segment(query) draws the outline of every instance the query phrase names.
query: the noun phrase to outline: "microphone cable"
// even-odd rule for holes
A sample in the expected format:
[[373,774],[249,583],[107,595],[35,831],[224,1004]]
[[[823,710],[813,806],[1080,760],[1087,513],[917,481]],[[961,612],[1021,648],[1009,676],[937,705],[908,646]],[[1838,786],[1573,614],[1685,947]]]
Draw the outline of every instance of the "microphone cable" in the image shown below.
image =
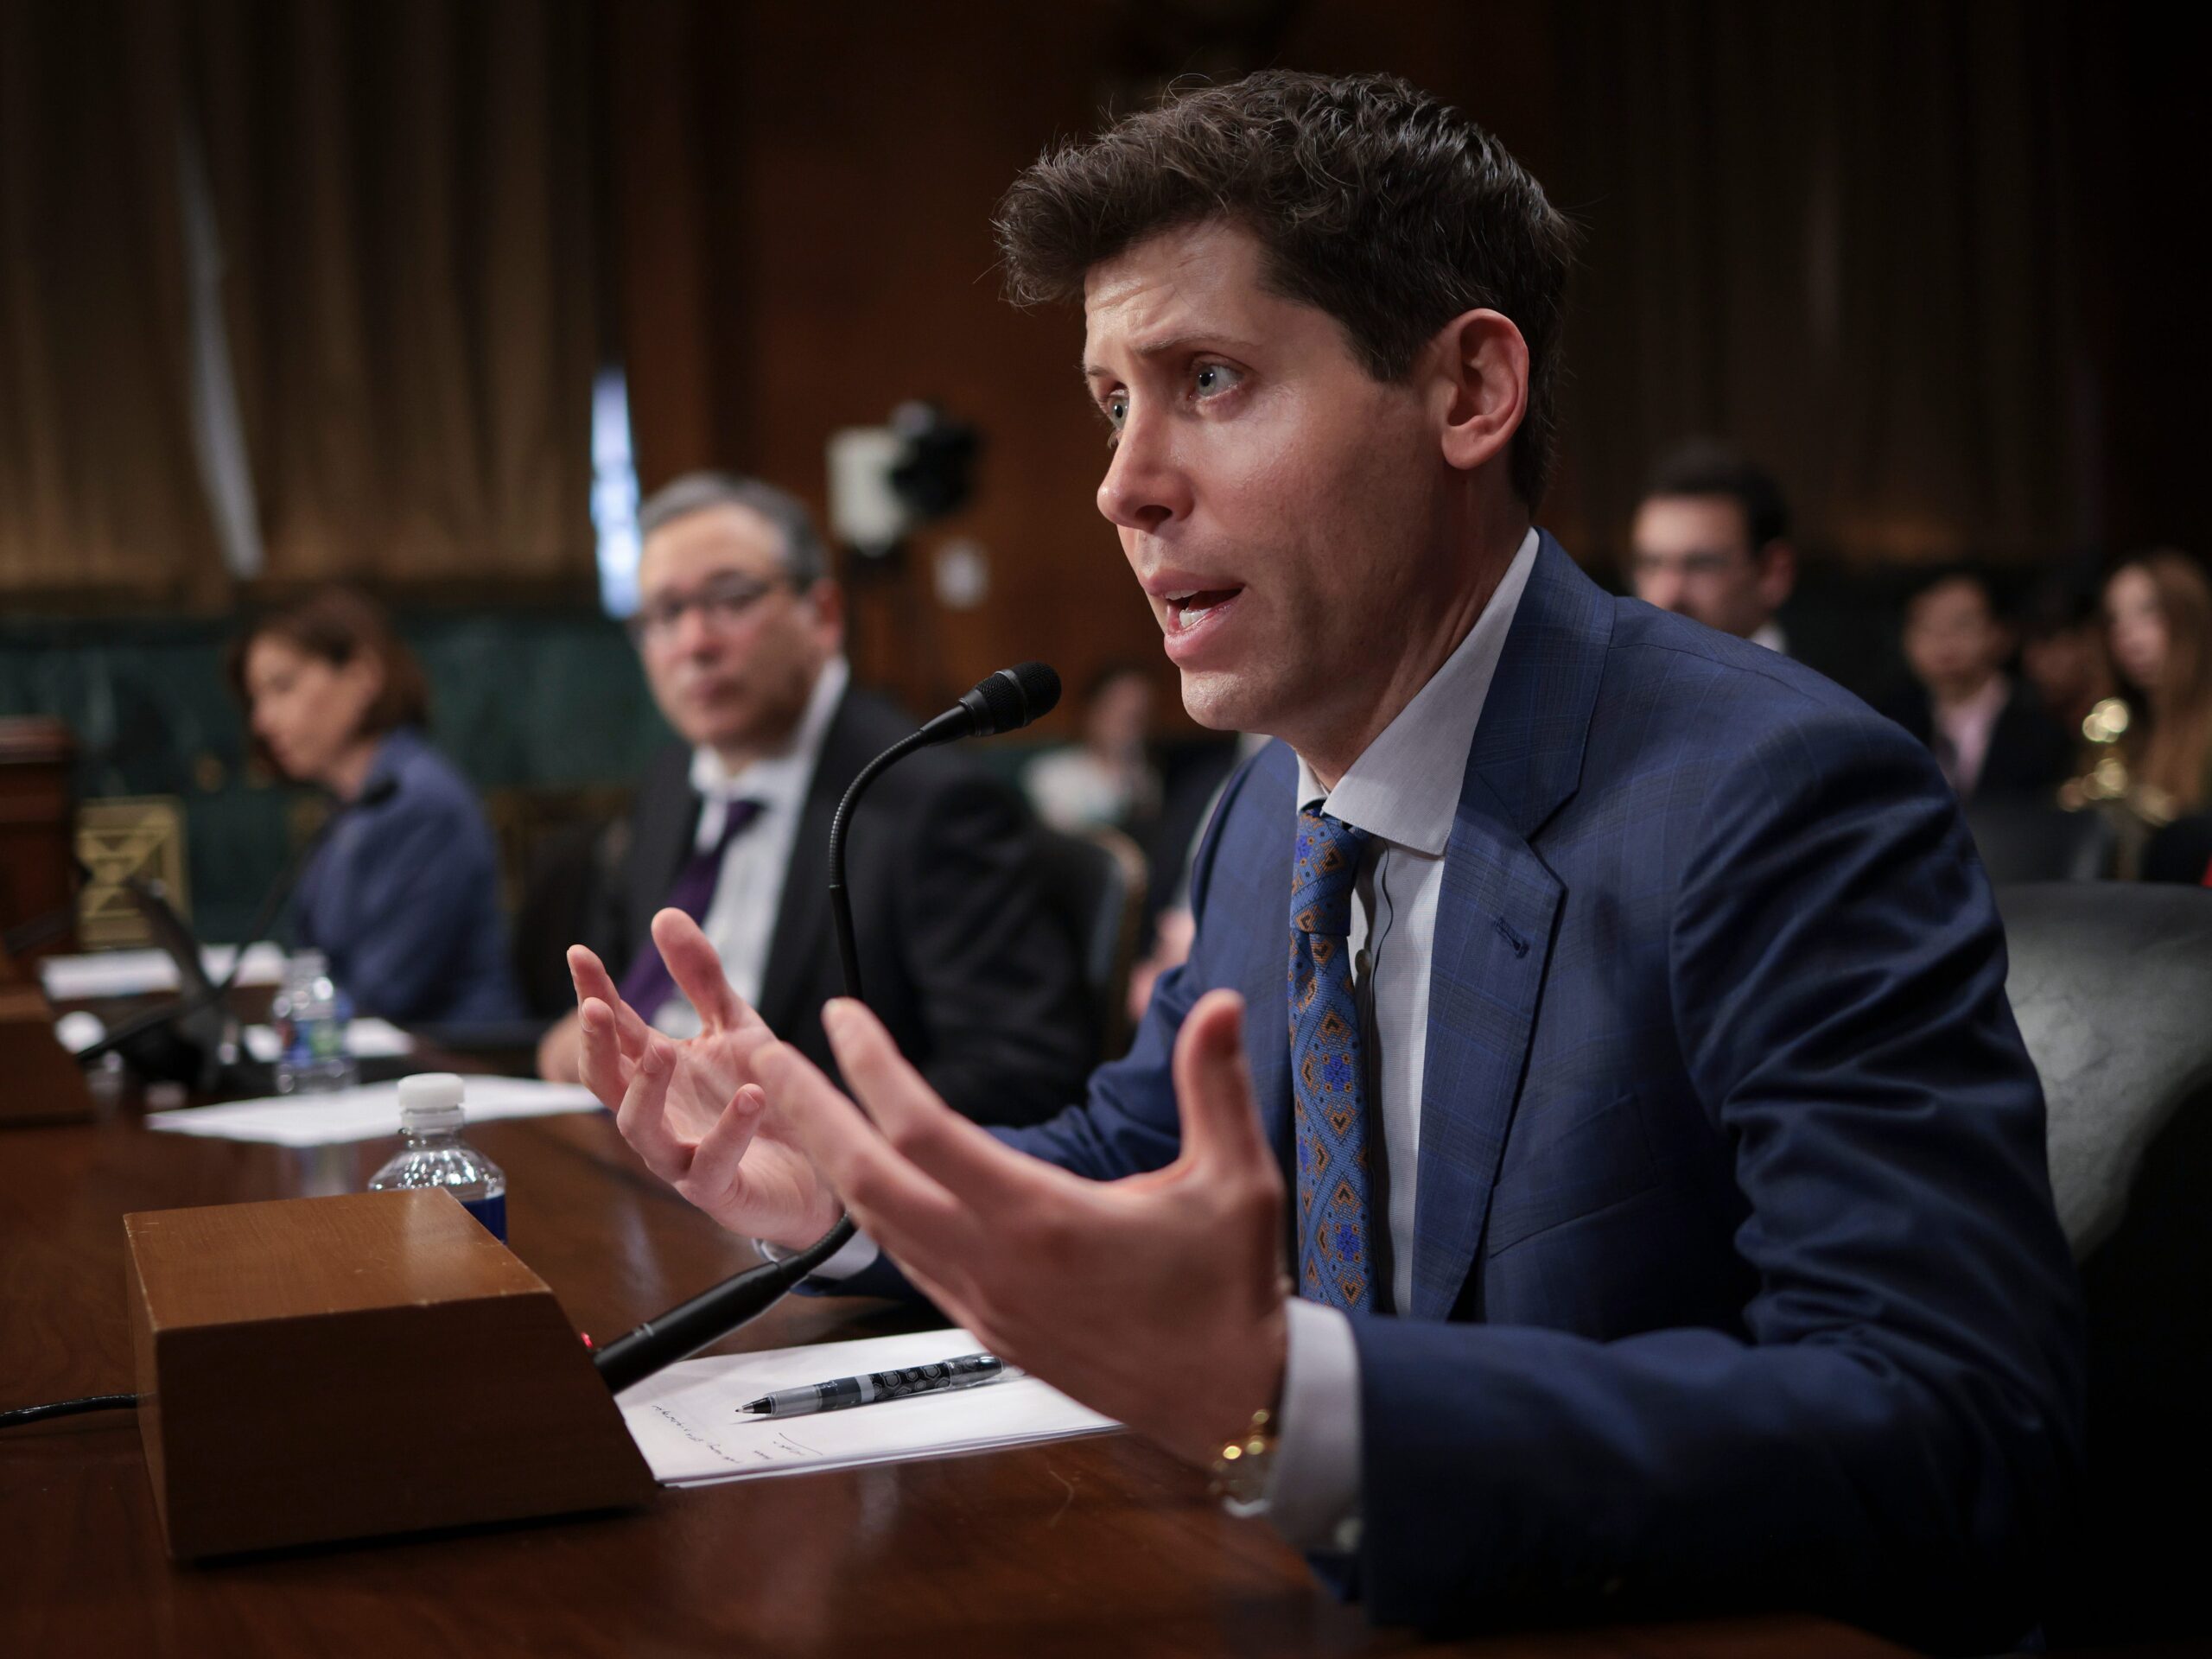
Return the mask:
[[140,1403],[137,1394],[111,1394],[93,1395],[38,1405],[0,1410],[0,1430],[55,1418],[112,1409],[133,1408]]

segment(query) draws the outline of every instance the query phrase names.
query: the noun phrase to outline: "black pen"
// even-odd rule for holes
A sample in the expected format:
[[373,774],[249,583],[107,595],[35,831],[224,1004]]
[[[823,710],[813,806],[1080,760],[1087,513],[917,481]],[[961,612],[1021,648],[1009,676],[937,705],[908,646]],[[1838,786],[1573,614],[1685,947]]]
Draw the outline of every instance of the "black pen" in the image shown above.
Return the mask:
[[979,1386],[1020,1375],[990,1354],[975,1354],[914,1367],[834,1380],[771,1393],[738,1408],[738,1411],[774,1418],[814,1414],[928,1393]]

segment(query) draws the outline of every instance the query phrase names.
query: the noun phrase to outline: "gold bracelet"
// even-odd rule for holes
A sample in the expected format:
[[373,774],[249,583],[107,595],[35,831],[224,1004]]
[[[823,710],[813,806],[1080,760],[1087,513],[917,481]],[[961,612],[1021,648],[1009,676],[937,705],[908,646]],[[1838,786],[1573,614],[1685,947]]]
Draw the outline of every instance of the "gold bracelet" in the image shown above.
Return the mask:
[[1271,1408],[1255,1410],[1244,1433],[1223,1446],[1212,1465],[1209,1493],[1237,1506],[1255,1505],[1263,1499],[1277,1438]]

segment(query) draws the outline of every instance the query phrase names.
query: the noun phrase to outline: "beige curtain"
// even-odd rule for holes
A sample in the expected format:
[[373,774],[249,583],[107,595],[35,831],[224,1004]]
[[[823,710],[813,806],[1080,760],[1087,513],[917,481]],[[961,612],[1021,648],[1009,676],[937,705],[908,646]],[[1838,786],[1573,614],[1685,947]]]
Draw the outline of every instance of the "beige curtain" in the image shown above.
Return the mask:
[[189,421],[189,321],[179,192],[178,9],[165,0],[0,0],[0,594],[124,595],[139,601],[208,601],[221,591],[224,580],[194,457]]
[[589,577],[590,385],[596,357],[592,259],[588,11],[580,0],[204,0],[194,7],[191,61],[216,219],[225,244],[226,323],[271,580],[370,578],[395,585]]
[[2076,169],[2079,91],[2093,33],[2074,8],[2031,0],[1802,0],[1783,7],[1745,0],[1565,0],[1559,13],[1567,168],[1554,197],[1582,219],[1588,235],[1569,322],[1573,467],[1599,543],[1618,545],[1649,456],[1683,435],[1728,436],[1773,467],[1790,494],[1807,540],[1853,560],[2047,556],[2080,544],[2094,522],[2098,448],[2083,262],[2095,257]]

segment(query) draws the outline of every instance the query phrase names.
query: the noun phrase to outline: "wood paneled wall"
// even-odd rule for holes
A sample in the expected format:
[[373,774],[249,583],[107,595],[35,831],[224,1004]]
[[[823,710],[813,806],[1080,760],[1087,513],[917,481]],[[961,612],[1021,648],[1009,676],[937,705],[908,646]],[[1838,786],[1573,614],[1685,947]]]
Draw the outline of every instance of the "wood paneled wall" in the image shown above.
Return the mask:
[[[1136,105],[1168,75],[1195,65],[1231,73],[1257,60],[1332,69],[1400,68],[1478,111],[1535,166],[1545,151],[1548,38],[1539,6],[1447,3],[1194,6],[1184,9],[1100,4],[725,5],[712,0],[662,0],[607,8],[613,208],[621,324],[644,486],[708,462],[753,471],[823,505],[825,439],[839,427],[879,423],[900,399],[929,397],[985,433],[974,505],[921,541],[925,568],[861,587],[855,646],[862,672],[921,704],[941,699],[998,664],[1033,657],[1055,663],[1072,687],[1108,660],[1132,658],[1159,664],[1164,711],[1181,718],[1155,627],[1093,499],[1106,451],[1077,380],[1081,321],[1073,310],[1019,312],[1000,299],[988,219],[1001,192],[1051,138],[1094,130],[1101,109]],[[944,535],[974,537],[989,555],[991,595],[975,611],[945,611],[928,592],[925,555]]]

